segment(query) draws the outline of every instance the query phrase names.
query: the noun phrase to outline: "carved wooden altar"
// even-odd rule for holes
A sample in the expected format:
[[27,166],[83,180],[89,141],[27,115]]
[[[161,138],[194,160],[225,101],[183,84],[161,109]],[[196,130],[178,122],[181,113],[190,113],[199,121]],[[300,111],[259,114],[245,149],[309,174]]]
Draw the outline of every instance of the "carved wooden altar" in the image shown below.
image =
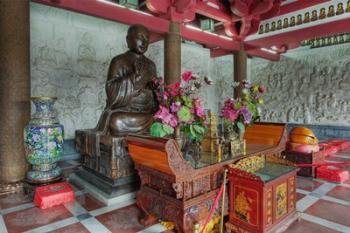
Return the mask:
[[[284,149],[286,134],[286,126],[283,124],[266,124],[261,123],[254,126],[247,130],[245,137],[247,141],[247,150],[246,154],[240,154],[218,158],[215,154],[208,152],[203,152],[199,161],[189,160],[185,160],[176,141],[172,139],[155,138],[143,136],[128,136],[127,139],[129,154],[135,163],[135,166],[141,179],[141,186],[140,190],[137,194],[137,204],[147,215],[151,215],[164,220],[175,222],[177,229],[181,232],[193,232],[195,224],[204,222],[208,214],[212,203],[219,190],[222,180],[222,176],[225,166],[246,157],[258,155],[280,154]],[[263,134],[263,139],[259,140],[258,134]],[[219,216],[217,212],[214,216]]]

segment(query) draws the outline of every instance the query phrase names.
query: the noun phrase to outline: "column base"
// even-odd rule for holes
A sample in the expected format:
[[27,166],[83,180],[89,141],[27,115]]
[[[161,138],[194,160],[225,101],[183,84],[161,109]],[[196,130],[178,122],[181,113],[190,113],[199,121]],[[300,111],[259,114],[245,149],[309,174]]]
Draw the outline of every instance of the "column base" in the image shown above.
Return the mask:
[[21,180],[20,182],[11,183],[7,184],[3,183],[0,183],[0,196],[14,193],[18,193],[23,191],[24,184]]

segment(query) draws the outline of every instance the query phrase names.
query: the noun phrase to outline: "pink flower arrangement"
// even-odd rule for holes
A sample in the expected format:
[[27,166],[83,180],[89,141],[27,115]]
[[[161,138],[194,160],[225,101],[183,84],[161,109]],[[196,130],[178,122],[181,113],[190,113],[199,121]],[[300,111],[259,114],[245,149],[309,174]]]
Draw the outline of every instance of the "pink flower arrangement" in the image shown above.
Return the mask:
[[170,126],[174,128],[175,127],[179,124],[178,123],[177,119],[174,115],[170,113],[168,109],[163,106],[160,106],[160,109],[155,113],[154,117],[155,119],[159,119]]
[[154,115],[155,121],[152,125],[150,131],[151,135],[161,137],[172,134],[177,126],[188,136],[195,141],[201,141],[206,131],[206,116],[201,99],[196,97],[194,92],[197,88],[191,80],[195,80],[195,78],[190,71],[186,71],[182,75],[181,81],[164,87],[163,82],[158,80],[154,81],[157,87],[157,94],[159,105],[159,110]]
[[265,87],[261,85],[254,84],[244,81],[242,84],[243,89],[242,90],[242,96],[237,99],[228,99],[224,102],[224,106],[222,110],[222,116],[224,120],[224,126],[226,130],[231,131],[237,131],[241,134],[243,134],[246,126],[252,124],[259,119],[259,111],[258,106],[264,103],[264,101],[261,96],[265,91]]

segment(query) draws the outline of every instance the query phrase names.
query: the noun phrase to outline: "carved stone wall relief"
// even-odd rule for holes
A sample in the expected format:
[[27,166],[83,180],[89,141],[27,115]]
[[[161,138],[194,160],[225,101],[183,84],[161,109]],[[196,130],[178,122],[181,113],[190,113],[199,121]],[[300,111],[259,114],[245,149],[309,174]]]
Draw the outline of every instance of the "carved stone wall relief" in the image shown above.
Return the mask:
[[250,80],[253,82],[262,83],[267,87],[266,102],[262,110],[262,120],[266,121],[314,124],[350,126],[350,71],[348,67],[350,66],[350,45],[339,45],[323,48],[294,52],[282,57],[281,61],[277,62],[271,62],[259,59],[252,59],[249,68]]

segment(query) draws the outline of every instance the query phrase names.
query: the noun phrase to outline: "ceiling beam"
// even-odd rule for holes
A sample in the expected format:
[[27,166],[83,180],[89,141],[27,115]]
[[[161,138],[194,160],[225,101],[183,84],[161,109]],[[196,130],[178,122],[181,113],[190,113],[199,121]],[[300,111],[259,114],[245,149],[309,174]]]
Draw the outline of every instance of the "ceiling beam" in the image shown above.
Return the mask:
[[227,13],[226,13],[219,9],[217,9],[208,5],[207,3],[203,2],[197,2],[196,7],[196,13],[200,14],[205,16],[216,20],[222,22],[227,22],[231,21],[232,18],[229,12]]
[[[280,54],[276,53],[277,54],[267,52],[255,47],[249,46],[245,46],[245,50],[248,56],[253,57],[258,57],[272,61],[279,61],[280,59]],[[210,56],[211,58],[215,58],[223,56],[231,55],[235,54],[231,51],[229,51],[218,48],[212,49],[210,49]]]
[[[49,0],[31,0],[34,2],[43,4],[68,10],[105,19],[130,25],[135,24],[142,24],[152,32],[157,33],[153,36],[151,36],[151,41],[154,42],[161,38],[156,34],[162,35],[168,32],[169,28],[169,21],[165,19],[138,11],[119,6],[116,4],[93,0],[59,0],[55,1]],[[208,47],[220,47],[223,49],[231,51],[235,51],[239,50],[239,43],[233,40],[225,38],[199,30],[194,30],[182,25],[181,28],[181,35],[184,39],[196,42]]]
[[232,39],[229,39],[229,37],[225,37],[228,39],[225,39],[216,34],[204,32],[205,31],[194,30],[185,26],[186,25],[182,25],[181,28],[181,36],[185,39],[197,42],[198,43],[206,45],[208,47],[219,47],[226,50],[233,51],[238,51],[240,47],[240,46],[239,42]]
[[[331,0],[300,0],[287,4],[281,6],[278,15],[275,15],[274,17],[286,14],[306,8],[322,3],[328,2]],[[265,18],[261,20],[264,20],[268,18]]]
[[210,50],[210,56],[211,58],[215,58],[223,56],[229,55],[231,54],[232,56],[233,52],[231,51],[229,51],[218,48],[213,48],[211,49]]
[[248,56],[258,57],[272,61],[279,61],[280,59],[280,54],[276,53],[272,53],[261,50],[261,48],[258,48],[247,45],[245,45],[245,50]]

